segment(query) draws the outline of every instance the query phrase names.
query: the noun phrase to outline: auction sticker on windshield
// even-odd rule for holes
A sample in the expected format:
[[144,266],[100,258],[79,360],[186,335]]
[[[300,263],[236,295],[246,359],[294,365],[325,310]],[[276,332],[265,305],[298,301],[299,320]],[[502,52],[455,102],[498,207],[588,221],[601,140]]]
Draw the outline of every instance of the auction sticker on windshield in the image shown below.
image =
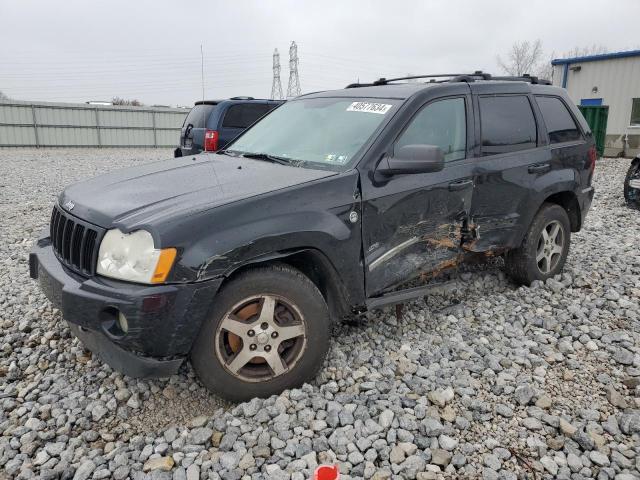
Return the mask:
[[347,111],[363,112],[381,114],[386,114],[392,106],[391,104],[376,103],[366,102],[353,102],[347,109]]

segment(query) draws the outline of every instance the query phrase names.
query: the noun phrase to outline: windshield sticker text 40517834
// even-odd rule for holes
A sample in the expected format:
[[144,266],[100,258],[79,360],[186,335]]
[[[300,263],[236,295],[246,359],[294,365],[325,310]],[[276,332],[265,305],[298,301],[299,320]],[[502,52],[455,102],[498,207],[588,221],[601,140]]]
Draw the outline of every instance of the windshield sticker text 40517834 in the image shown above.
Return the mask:
[[353,102],[347,109],[347,111],[362,112],[381,114],[386,114],[392,106],[391,104],[376,103],[366,102]]

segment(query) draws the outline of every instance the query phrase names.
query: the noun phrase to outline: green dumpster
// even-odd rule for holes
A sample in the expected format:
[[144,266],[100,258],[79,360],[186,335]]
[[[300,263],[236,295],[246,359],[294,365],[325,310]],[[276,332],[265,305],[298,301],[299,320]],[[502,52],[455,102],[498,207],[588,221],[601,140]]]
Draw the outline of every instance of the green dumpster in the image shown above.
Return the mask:
[[578,105],[579,110],[580,110],[592,131],[596,144],[596,148],[599,156],[601,157],[604,152],[606,135],[608,112],[609,106],[594,106]]

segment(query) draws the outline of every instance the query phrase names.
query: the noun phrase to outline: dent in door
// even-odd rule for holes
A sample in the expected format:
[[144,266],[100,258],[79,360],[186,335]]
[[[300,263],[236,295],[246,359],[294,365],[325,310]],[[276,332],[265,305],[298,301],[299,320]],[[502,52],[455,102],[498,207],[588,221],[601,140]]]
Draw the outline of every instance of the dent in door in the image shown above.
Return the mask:
[[370,294],[375,294],[395,287],[418,277],[430,278],[442,270],[456,265],[461,259],[460,247],[467,222],[470,197],[453,195],[446,189],[414,192],[407,197],[393,198],[395,202],[387,208],[388,197],[371,201],[369,205],[372,211],[390,221],[380,222],[378,231],[371,232],[370,245],[365,254],[367,289]]

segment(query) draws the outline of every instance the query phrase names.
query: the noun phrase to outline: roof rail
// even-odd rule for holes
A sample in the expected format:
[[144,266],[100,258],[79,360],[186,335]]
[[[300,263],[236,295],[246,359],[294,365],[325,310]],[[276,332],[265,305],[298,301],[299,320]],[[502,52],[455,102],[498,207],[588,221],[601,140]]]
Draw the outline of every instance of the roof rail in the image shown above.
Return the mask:
[[[473,82],[477,80],[517,81],[528,82],[532,84],[538,84],[551,85],[550,80],[539,79],[538,77],[527,74],[520,76],[494,76],[479,70],[472,73],[436,74],[431,74],[410,76],[393,78],[389,79],[385,78],[381,78],[371,83],[353,83],[346,86],[346,88],[354,88],[374,86],[387,85],[393,82],[404,80],[425,79],[430,79],[428,83],[463,82]],[[447,77],[447,80],[437,80],[435,79]]]
[[528,82],[532,84],[551,85],[551,81],[544,79],[540,79],[539,77],[528,74],[524,74],[521,76],[502,76],[492,77],[492,80],[503,81],[521,81]]

